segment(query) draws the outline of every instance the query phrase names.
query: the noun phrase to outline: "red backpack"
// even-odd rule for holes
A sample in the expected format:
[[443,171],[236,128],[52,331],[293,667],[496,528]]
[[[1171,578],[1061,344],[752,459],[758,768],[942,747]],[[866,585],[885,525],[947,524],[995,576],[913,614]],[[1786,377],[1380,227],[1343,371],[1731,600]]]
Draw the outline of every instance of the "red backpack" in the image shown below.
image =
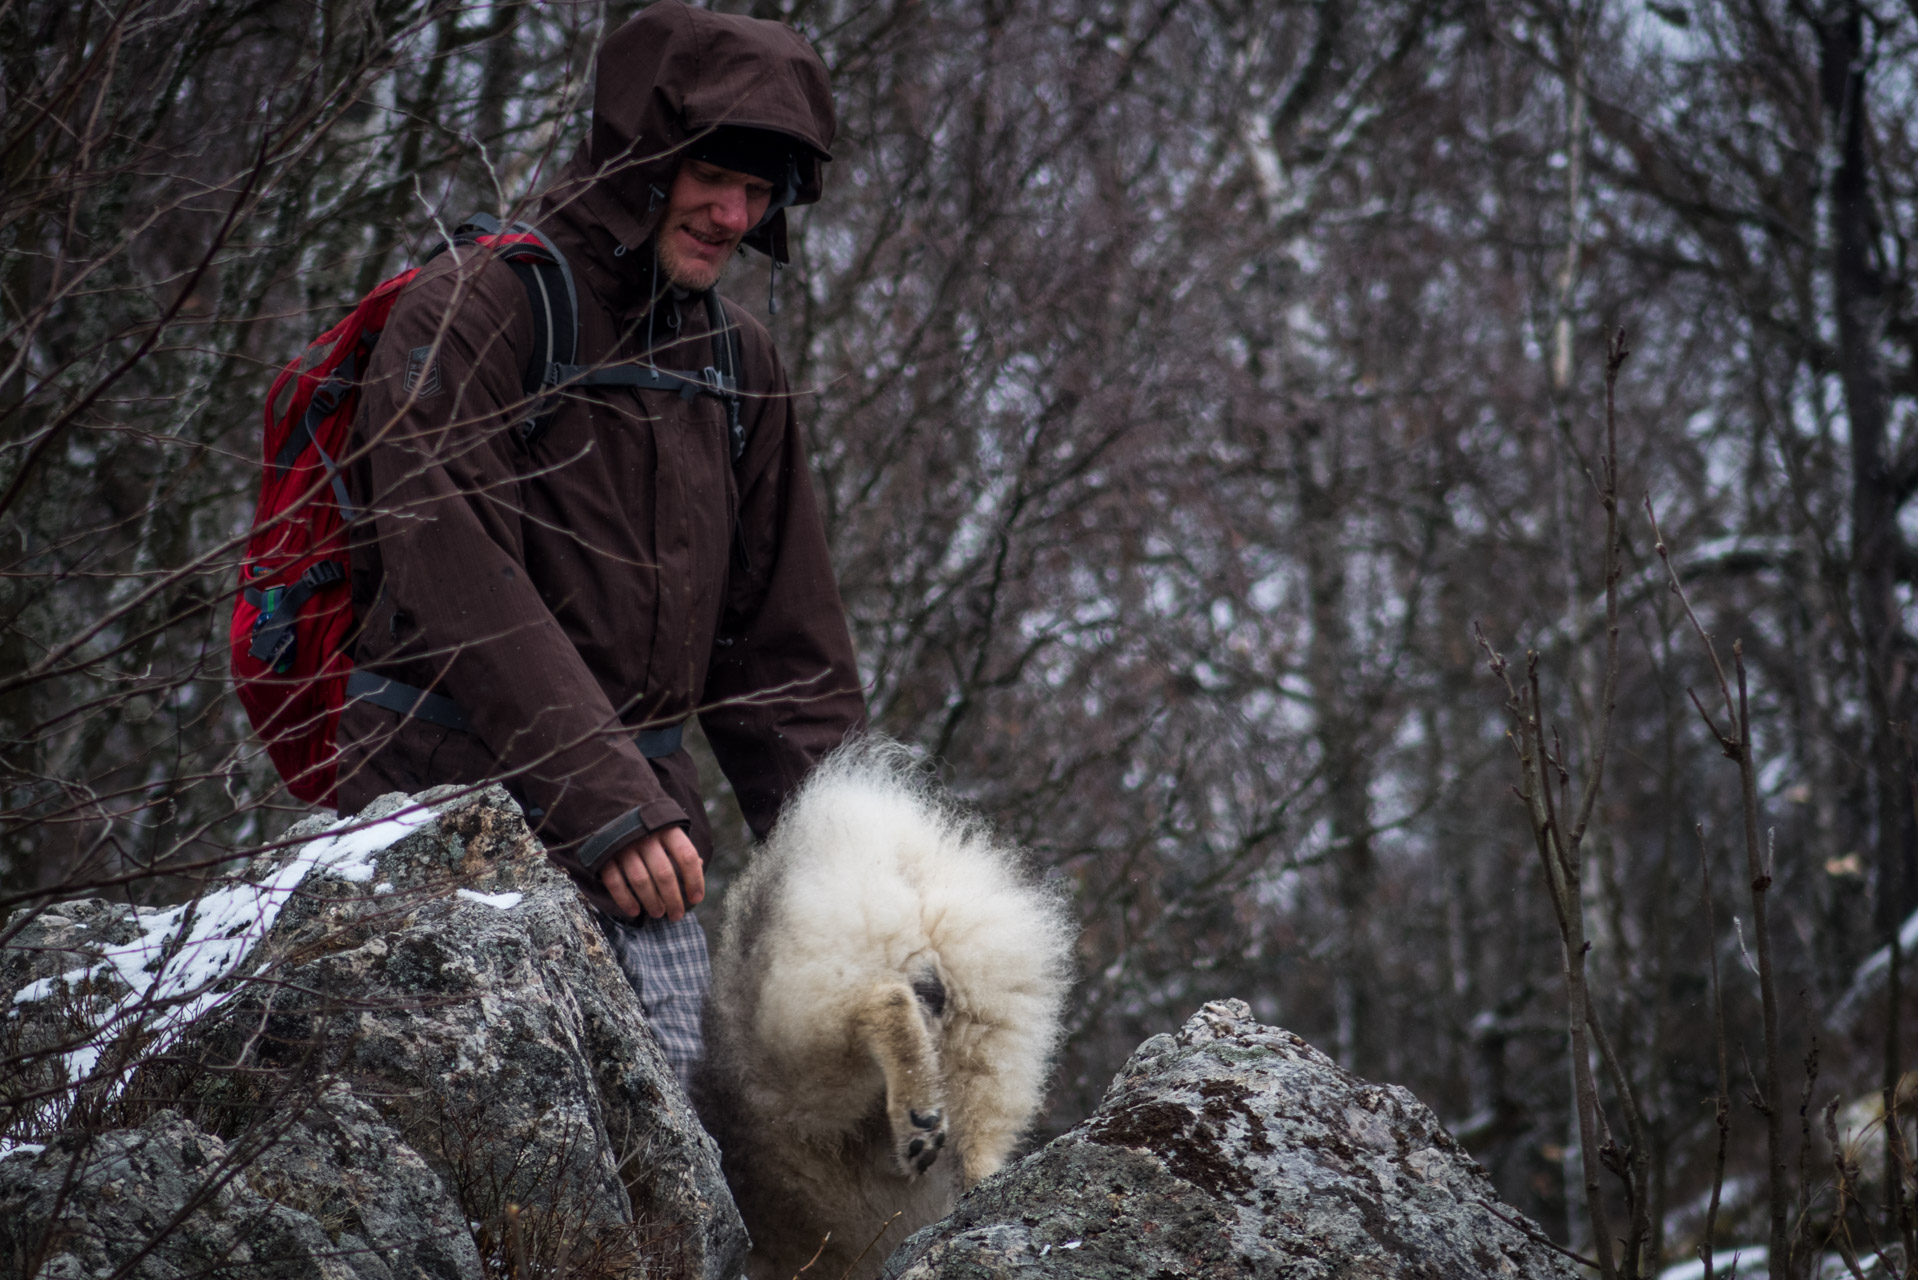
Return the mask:
[[[361,378],[398,295],[422,268],[413,268],[382,283],[277,376],[265,404],[262,483],[230,625],[230,658],[237,694],[289,791],[304,802],[334,804],[337,726],[348,692],[405,714],[465,728],[463,713],[450,700],[388,680],[360,678],[367,688],[348,689],[354,619],[348,587],[347,525],[359,519],[337,460],[347,451],[360,400]],[[724,322],[715,291],[705,295],[710,324],[725,336],[717,358],[728,367],[687,374],[646,365],[587,370],[575,364],[578,299],[565,257],[543,234],[521,222],[502,232],[497,220],[480,213],[457,229],[450,244],[480,246],[502,257],[522,280],[531,301],[537,354],[523,377],[529,416],[514,431],[529,446],[542,434],[558,407],[557,390],[563,386],[627,386],[719,397],[725,402],[734,461],[744,452],[736,376],[740,358],[735,331]]]

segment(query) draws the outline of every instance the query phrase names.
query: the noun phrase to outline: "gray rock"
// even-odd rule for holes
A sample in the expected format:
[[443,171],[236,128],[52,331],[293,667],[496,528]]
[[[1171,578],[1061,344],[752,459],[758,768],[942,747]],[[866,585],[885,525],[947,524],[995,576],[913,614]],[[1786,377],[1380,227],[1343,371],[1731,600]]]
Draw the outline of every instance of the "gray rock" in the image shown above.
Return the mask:
[[0,1082],[0,1123],[31,1122],[35,1112],[59,1105],[62,1087],[93,1064],[101,1027],[113,1028],[116,1014],[132,993],[106,955],[123,951],[142,935],[136,911],[126,905],[93,900],[65,903],[34,916],[0,950]]
[[[407,1218],[404,1237],[383,1250],[363,1235],[368,1215],[348,1197],[336,1203],[338,1226],[329,1234],[325,1219],[296,1206],[322,1207],[310,1186],[271,1173],[263,1162],[205,1132],[171,1110],[160,1110],[138,1129],[63,1136],[35,1155],[17,1153],[0,1161],[0,1257],[12,1264],[11,1274],[88,1278],[121,1272],[145,1280],[204,1274],[367,1280],[419,1275],[477,1280],[480,1261],[455,1207],[440,1193],[436,1179],[424,1188],[440,1201],[432,1218]],[[340,1128],[365,1128],[363,1116],[341,1119]],[[313,1141],[315,1134],[295,1124],[300,1140]]]
[[[166,1101],[165,1148],[186,1163],[240,1151],[245,1175],[223,1185],[240,1213],[260,1196],[287,1225],[227,1274],[266,1275],[282,1263],[312,1273],[310,1230],[329,1243],[328,1276],[475,1276],[483,1254],[503,1273],[516,1256],[557,1273],[736,1277],[747,1243],[710,1139],[699,1126],[590,914],[567,878],[549,864],[505,792],[448,790],[383,798],[347,828],[317,818],[292,830],[279,850],[186,910],[136,911],[100,903],[66,904],[32,922],[0,951],[0,1000],[15,996],[4,1034],[36,1082],[75,1077],[39,1114],[40,1127],[88,1114],[95,1139],[60,1138],[36,1155],[0,1159],[0,1182],[22,1207],[14,1234],[94,1220],[85,1202],[54,1224],[40,1171],[92,1169],[98,1151],[152,1147],[150,1098]],[[105,1220],[83,1232],[121,1266],[146,1239]],[[14,1136],[39,1137],[16,1091]],[[55,1266],[94,1264],[64,1245],[44,1265]],[[181,1202],[168,1185],[142,1188],[159,1205]],[[447,1223],[469,1228],[463,1248],[448,1242]],[[224,1220],[219,1196],[193,1211]]]
[[[317,818],[190,908],[137,909],[100,902],[62,904],[17,929],[0,960],[0,1269],[34,1277],[317,1276],[330,1280],[470,1280],[522,1270],[577,1276],[737,1277],[747,1243],[711,1141],[695,1120],[590,914],[528,834],[511,799],[496,790],[386,798],[346,829]],[[1140,1046],[1087,1122],[972,1190],[949,1219],[913,1236],[886,1265],[895,1280],[1020,1275],[1341,1278],[1574,1277],[1534,1226],[1498,1203],[1488,1177],[1407,1091],[1353,1078],[1289,1032],[1256,1024],[1243,1004],[1226,1001]]]
[[1534,1225],[1499,1203],[1488,1176],[1407,1090],[1360,1081],[1290,1032],[1256,1024],[1243,1002],[1209,1003],[1174,1036],[1155,1036],[1139,1047],[1088,1121],[973,1189],[950,1218],[913,1236],[889,1259],[885,1274],[898,1280],[986,1280],[991,1277],[1283,1277],[1287,1280],[1460,1280],[1483,1277],[1571,1280],[1579,1274]]
[[332,1240],[332,1264],[339,1272],[383,1280],[464,1280],[481,1276],[480,1259],[464,1215],[437,1174],[368,1104],[357,1098],[343,1082],[329,1082],[316,1105],[285,1129],[266,1128],[258,1155],[243,1163],[246,1189],[284,1208],[297,1210],[311,1217]]

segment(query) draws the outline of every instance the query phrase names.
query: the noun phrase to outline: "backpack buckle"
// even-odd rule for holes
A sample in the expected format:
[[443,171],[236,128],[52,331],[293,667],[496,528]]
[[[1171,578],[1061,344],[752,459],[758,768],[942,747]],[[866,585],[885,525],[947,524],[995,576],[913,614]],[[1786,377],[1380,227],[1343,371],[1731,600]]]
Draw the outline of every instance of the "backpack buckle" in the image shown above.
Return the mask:
[[295,655],[296,627],[300,610],[318,590],[346,581],[346,568],[340,561],[324,560],[310,565],[293,584],[246,590],[246,596],[260,611],[253,624],[249,655],[278,674],[291,673]]
[[743,455],[745,447],[745,436],[740,414],[741,402],[735,381],[710,364],[702,371],[710,392],[720,399],[725,406],[731,459],[736,464]]
[[277,674],[287,674],[291,669],[295,639],[294,616],[281,613],[289,590],[284,585],[262,589],[258,594],[260,611],[253,624],[249,655]]

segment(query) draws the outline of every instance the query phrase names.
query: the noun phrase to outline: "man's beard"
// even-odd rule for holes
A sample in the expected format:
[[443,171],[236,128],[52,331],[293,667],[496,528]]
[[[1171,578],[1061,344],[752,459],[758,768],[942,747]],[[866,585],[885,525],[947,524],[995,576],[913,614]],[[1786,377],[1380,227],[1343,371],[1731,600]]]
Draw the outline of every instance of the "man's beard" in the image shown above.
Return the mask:
[[679,253],[673,247],[669,237],[661,236],[658,241],[658,259],[661,273],[669,283],[693,292],[703,292],[713,287],[723,272],[726,262],[737,248],[736,242],[729,250],[728,254],[709,264]]

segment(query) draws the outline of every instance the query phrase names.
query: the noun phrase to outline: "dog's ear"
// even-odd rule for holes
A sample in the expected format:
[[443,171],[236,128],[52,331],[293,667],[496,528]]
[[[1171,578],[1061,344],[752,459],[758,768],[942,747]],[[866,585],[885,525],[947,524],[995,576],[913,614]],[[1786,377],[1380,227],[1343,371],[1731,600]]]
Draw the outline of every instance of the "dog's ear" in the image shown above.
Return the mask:
[[935,1019],[943,1016],[947,1001],[947,990],[936,972],[929,971],[914,979],[912,989],[919,1000],[928,1010]]

